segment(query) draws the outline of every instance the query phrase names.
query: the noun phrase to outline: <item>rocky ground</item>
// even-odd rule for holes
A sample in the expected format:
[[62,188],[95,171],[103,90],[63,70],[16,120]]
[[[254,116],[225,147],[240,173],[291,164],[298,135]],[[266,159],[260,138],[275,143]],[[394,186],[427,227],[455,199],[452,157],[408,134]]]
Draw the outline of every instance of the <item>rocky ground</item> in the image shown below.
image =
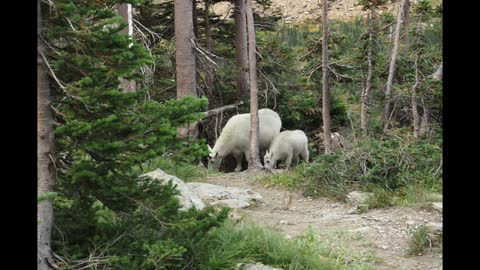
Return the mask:
[[376,269],[398,269],[413,270],[442,269],[442,248],[434,246],[428,253],[417,256],[411,256],[407,255],[410,232],[422,224],[428,225],[433,224],[441,227],[442,221],[442,212],[430,207],[394,207],[383,209],[372,209],[362,214],[352,213],[350,204],[323,198],[314,199],[304,197],[298,192],[292,192],[279,187],[269,187],[253,180],[268,173],[264,171],[254,173],[243,171],[243,172],[209,176],[201,181],[228,187],[236,187],[250,189],[262,195],[262,201],[245,209],[235,209],[232,217],[236,219],[243,218],[279,231],[288,238],[294,237],[302,233],[310,227],[318,233],[321,240],[331,241],[361,254],[372,256],[375,258],[373,265]]
[[[284,23],[300,23],[306,21],[319,21],[321,14],[321,1],[317,0],[298,0],[294,1],[288,0],[273,0],[270,8],[266,9],[256,4],[254,4],[255,11],[260,14],[281,16]],[[328,17],[331,19],[349,20],[366,14],[358,4],[358,0],[338,0],[329,2],[329,13]],[[233,4],[226,1],[217,3],[213,6],[213,10],[216,14],[229,16],[233,10]],[[384,10],[393,10],[396,6],[396,4],[387,4]]]

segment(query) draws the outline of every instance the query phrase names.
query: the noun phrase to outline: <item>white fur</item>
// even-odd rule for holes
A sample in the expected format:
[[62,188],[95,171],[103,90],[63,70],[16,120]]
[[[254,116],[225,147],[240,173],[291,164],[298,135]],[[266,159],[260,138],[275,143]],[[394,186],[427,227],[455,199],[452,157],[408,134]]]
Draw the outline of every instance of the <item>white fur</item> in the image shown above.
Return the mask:
[[[222,131],[213,148],[213,150],[209,145],[209,166],[218,169],[222,160],[231,153],[236,160],[236,166],[235,171],[237,172],[241,170],[241,160],[244,155],[249,162],[250,132],[250,113],[245,113],[243,114],[236,115],[229,119]],[[259,145],[260,151],[267,149],[275,137],[280,133],[281,125],[281,120],[278,114],[272,110],[268,109],[261,109],[258,111],[259,119]]]
[[297,165],[299,161],[299,156],[301,156],[304,161],[309,162],[308,139],[304,132],[300,130],[295,130],[293,131],[284,131],[279,134],[273,141],[269,149],[264,157],[265,167],[267,169],[272,169],[276,166],[278,161],[285,161],[285,166],[288,171],[289,168],[293,159],[295,165]]

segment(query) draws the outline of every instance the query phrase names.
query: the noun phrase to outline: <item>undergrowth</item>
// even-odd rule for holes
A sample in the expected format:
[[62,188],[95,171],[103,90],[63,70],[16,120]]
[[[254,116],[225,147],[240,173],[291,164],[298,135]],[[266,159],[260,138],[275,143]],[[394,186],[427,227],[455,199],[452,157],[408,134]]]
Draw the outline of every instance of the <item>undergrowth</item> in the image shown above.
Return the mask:
[[441,200],[442,186],[442,138],[440,137],[414,139],[403,130],[391,130],[391,135],[382,140],[373,138],[361,140],[351,147],[338,150],[334,155],[321,155],[309,163],[302,163],[288,172],[260,178],[256,181],[302,190],[305,196],[320,197],[328,197],[343,200],[350,191],[357,190],[368,192],[373,192],[373,196],[368,200],[369,208],[387,207],[398,204],[406,205]]

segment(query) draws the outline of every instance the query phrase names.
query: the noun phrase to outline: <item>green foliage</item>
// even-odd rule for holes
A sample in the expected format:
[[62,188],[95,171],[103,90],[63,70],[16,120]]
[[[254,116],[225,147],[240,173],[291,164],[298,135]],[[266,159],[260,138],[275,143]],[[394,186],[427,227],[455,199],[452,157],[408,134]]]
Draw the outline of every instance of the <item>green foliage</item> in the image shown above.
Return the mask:
[[431,248],[431,240],[429,234],[429,230],[427,226],[423,225],[420,226],[420,227],[413,231],[409,243],[408,255],[420,255],[428,249]]
[[373,269],[366,264],[364,256],[358,256],[350,251],[332,248],[331,243],[323,243],[316,237],[316,233],[310,230],[303,234],[291,240],[286,239],[281,235],[273,231],[257,225],[249,224],[233,224],[228,222],[221,226],[211,231],[197,251],[199,260],[198,264],[200,269],[204,270],[211,269],[232,269],[239,263],[251,263],[260,262],[264,264],[285,269]]
[[210,174],[209,170],[203,166],[197,164],[193,164],[189,162],[176,162],[166,157],[160,157],[147,162],[142,168],[142,172],[145,173],[150,172],[158,168],[162,169],[164,171],[169,174],[174,175],[186,182],[196,181],[200,180]]
[[92,245],[100,247],[98,252],[103,252],[112,256],[105,264],[116,269],[180,269],[196,255],[192,251],[193,247],[199,242],[212,227],[218,226],[227,218],[228,212],[225,208],[219,211],[212,208],[208,208],[201,211],[194,209],[187,211],[179,211],[180,205],[178,199],[172,197],[179,193],[174,188],[171,182],[165,186],[157,184],[155,180],[144,179],[140,188],[145,197],[140,201],[131,198],[137,205],[135,211],[118,213],[109,209],[98,200],[86,212],[85,205],[79,205],[76,200],[67,208],[61,208],[60,203],[56,205],[58,209],[56,219],[60,227],[59,231],[64,232],[68,239],[62,239],[58,233],[54,233],[54,246],[58,253],[71,258],[82,258],[88,256]]
[[59,193],[53,192],[50,192],[43,194],[37,197],[37,202],[41,202],[46,200],[55,198],[58,194]]
[[378,188],[374,190],[373,195],[369,197],[365,203],[368,205],[368,209],[381,208],[389,207],[394,205],[393,195],[392,192],[388,191],[387,190]]
[[119,85],[119,78],[133,80],[141,78],[140,67],[153,63],[149,54],[140,43],[118,32],[127,25],[111,8],[117,1],[69,1],[57,0],[47,14],[47,40],[50,46],[49,56],[53,70],[64,86],[52,85],[53,104],[58,112],[55,116],[59,124],[55,129],[56,147],[62,166],[58,168],[56,187],[57,195],[54,205],[56,228],[53,233],[52,246],[57,253],[69,260],[78,260],[101,254],[110,258],[99,262],[110,268],[117,269],[179,269],[194,256],[191,251],[194,245],[201,240],[210,229],[220,225],[227,217],[228,211],[209,208],[202,210],[179,211],[180,203],[175,197],[178,193],[171,184],[162,186],[158,181],[138,180],[142,166],[159,157],[166,156],[175,162],[192,163],[207,154],[206,141],[177,138],[177,129],[202,118],[208,102],[206,98],[200,99],[189,97],[161,102],[146,99],[145,88],[133,93],[123,93]]
[[320,155],[310,163],[300,165],[284,175],[275,175],[271,177],[265,177],[258,180],[293,187],[302,188],[306,196],[325,196],[344,199],[347,193],[354,190],[374,191],[374,195],[368,203],[370,208],[390,206],[395,203],[393,196],[404,198],[411,195],[410,189],[421,189],[424,193],[442,192],[442,141],[441,137],[416,140],[399,132],[392,131],[391,136],[382,140],[374,139],[367,139],[359,141],[355,147],[338,150],[334,155]]

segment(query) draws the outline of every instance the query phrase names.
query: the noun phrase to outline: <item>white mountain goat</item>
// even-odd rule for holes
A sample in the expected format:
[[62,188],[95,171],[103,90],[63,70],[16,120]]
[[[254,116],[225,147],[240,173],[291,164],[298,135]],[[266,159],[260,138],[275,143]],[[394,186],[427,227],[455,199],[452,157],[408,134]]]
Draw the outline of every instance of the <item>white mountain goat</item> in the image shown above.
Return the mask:
[[295,166],[299,161],[299,155],[305,162],[309,162],[308,139],[304,132],[300,130],[296,130],[290,131],[286,131],[282,131],[279,135],[275,137],[269,149],[264,157],[265,168],[270,170],[276,167],[278,161],[284,161],[286,169],[288,170],[293,160]]
[[[241,171],[241,165],[242,157],[245,156],[248,163],[250,158],[249,154],[250,140],[250,113],[245,113],[234,116],[228,120],[213,148],[213,150],[209,145],[209,167],[211,168],[218,169],[223,159],[231,153],[236,160],[236,165],[235,172]],[[260,151],[267,149],[273,140],[280,132],[282,123],[280,117],[275,111],[268,109],[258,109],[259,121],[259,145]]]

